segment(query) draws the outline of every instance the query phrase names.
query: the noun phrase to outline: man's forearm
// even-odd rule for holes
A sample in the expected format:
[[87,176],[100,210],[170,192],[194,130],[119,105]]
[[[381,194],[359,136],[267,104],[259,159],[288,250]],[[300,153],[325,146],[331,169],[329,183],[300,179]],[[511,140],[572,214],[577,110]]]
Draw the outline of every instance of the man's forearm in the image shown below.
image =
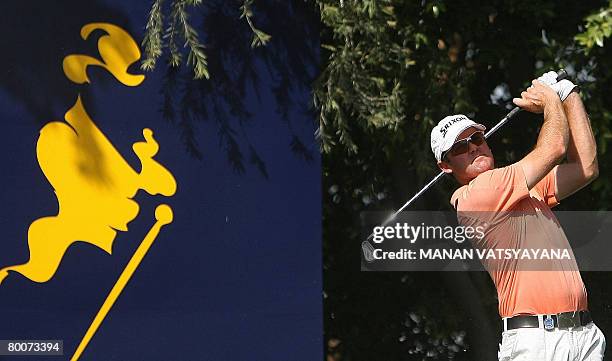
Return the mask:
[[517,163],[522,169],[524,174],[528,189],[531,189],[542,179],[565,157],[569,140],[569,128],[563,106],[557,93],[551,88],[538,80],[534,80],[531,87],[521,93],[521,98],[514,98],[513,103],[528,111],[536,113],[544,112],[544,122],[540,130],[535,148]]
[[578,93],[574,92],[567,97],[563,103],[563,107],[568,121],[570,137],[566,156],[568,163],[572,163],[579,164],[586,178],[591,178],[597,175],[598,169],[595,140],[589,119],[581,99]]
[[543,152],[543,154],[554,155],[558,158],[557,162],[561,160],[566,153],[568,147],[570,135],[568,121],[562,104],[560,100],[554,102],[550,102],[544,109],[544,121],[537,140],[536,149]]

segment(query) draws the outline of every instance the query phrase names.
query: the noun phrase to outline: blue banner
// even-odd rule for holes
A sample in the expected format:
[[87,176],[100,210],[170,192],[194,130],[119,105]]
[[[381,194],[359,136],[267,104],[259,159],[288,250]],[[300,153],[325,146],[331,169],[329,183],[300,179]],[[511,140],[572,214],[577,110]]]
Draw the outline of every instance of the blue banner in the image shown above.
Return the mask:
[[[281,119],[273,92],[274,78],[262,72],[259,91],[248,90],[241,99],[251,110],[248,123],[239,116],[218,120],[213,109],[207,115],[208,121],[183,124],[189,116],[169,116],[168,94],[175,97],[173,108],[176,114],[191,108],[180,100],[186,88],[171,88],[165,62],[160,62],[154,72],[143,72],[139,66],[144,54],[141,45],[150,6],[148,2],[96,1],[89,2],[31,3],[8,1],[0,18],[4,33],[0,83],[0,113],[4,126],[4,142],[0,142],[5,168],[0,185],[3,203],[0,213],[4,234],[0,247],[0,340],[17,340],[13,354],[0,353],[0,360],[20,359],[20,348],[47,347],[43,340],[60,340],[64,356],[40,356],[36,359],[99,360],[314,360],[322,358],[321,241],[321,173],[313,116],[295,107],[289,109],[291,125]],[[295,95],[304,105],[309,102],[310,92],[305,88]],[[191,78],[182,77],[182,84],[190,84]],[[259,63],[254,72],[266,67]]]

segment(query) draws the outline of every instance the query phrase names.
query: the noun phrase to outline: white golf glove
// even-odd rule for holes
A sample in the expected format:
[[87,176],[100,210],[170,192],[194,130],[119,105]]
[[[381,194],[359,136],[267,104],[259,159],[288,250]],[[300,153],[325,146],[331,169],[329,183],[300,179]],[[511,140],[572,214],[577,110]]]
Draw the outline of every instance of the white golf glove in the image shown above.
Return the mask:
[[539,81],[550,86],[554,90],[555,90],[558,95],[563,102],[575,88],[579,88],[570,81],[566,79],[560,80],[562,81],[557,82],[556,77],[557,79],[557,73],[553,71],[549,71],[538,78]]

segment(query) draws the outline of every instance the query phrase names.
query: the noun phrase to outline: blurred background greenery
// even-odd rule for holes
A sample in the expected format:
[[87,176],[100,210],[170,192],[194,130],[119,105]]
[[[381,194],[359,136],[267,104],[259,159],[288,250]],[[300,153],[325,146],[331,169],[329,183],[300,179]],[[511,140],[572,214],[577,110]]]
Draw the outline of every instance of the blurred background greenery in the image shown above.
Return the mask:
[[[295,106],[287,96],[296,87],[313,86],[313,111],[319,122],[318,136],[323,156],[323,182],[324,330],[327,361],[388,360],[495,360],[501,330],[495,291],[486,272],[360,273],[360,212],[397,209],[438,171],[428,142],[431,129],[444,115],[462,113],[490,127],[512,108],[511,102],[537,75],[564,67],[580,88],[597,138],[600,175],[596,181],[558,206],[557,210],[608,210],[612,195],[610,163],[612,69],[612,1],[509,0],[505,1],[431,0],[409,1],[389,0],[243,1],[209,2],[174,0],[168,4],[155,0],[147,28],[143,69],[153,69],[158,58],[165,56],[169,74],[186,59],[194,82],[210,81],[203,96],[231,97],[230,107],[241,111],[240,94],[226,89],[240,89],[257,75],[249,71],[253,62],[263,59],[278,75],[277,91],[281,106]],[[499,167],[519,160],[534,146],[542,116],[521,113],[489,141]],[[612,337],[612,290],[610,273],[583,272],[595,321],[608,337]],[[452,179],[444,179],[413,205],[412,210],[451,210],[448,199],[456,185]],[[239,77],[230,77],[221,65],[209,70],[210,57],[225,47],[231,50],[224,60],[240,59]],[[313,44],[313,27],[320,33],[319,58],[314,60],[294,45],[301,43]],[[303,70],[313,65],[319,72],[311,77]],[[189,19],[206,24],[194,31]]]

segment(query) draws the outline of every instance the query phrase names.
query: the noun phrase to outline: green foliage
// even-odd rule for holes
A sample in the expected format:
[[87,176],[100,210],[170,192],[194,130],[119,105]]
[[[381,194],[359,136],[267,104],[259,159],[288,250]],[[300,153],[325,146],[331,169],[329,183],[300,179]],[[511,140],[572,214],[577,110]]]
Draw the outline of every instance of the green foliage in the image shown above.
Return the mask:
[[[409,33],[409,29],[397,29],[398,18],[393,5],[380,6],[377,1],[362,1],[359,5],[347,5],[340,7],[336,1],[319,1],[322,23],[331,31],[331,44],[323,42],[322,47],[329,51],[328,64],[322,71],[319,81],[315,87],[315,103],[320,110],[320,127],[318,132],[324,151],[328,152],[338,142],[351,152],[356,153],[358,148],[351,133],[353,128],[394,129],[402,122],[404,115],[401,99],[404,95],[400,80],[403,70],[414,64],[411,54],[410,43],[400,42],[398,38]],[[382,47],[381,44],[389,44],[389,48]]]
[[596,45],[600,47],[604,47],[604,40],[612,35],[612,0],[611,0],[606,7],[600,8],[599,10],[585,18],[585,31],[578,34],[575,37],[576,42],[585,49],[588,54],[592,48]]
[[162,40],[163,16],[162,9],[163,0],[154,0],[146,26],[145,36],[142,44],[145,51],[145,58],[142,63],[142,70],[149,71],[155,68],[156,62],[157,60],[162,54],[163,45]]
[[[200,41],[198,33],[191,24],[189,20],[189,7],[196,7],[202,4],[202,0],[172,0],[170,7],[170,23],[164,30],[163,0],[154,0],[150,12],[142,45],[145,50],[141,66],[142,70],[149,71],[155,69],[157,61],[167,47],[169,51],[169,66],[178,67],[183,61],[182,51],[177,44],[177,35],[181,36],[184,42],[183,48],[187,50],[187,64],[193,71],[195,79],[210,78],[205,47]],[[240,19],[244,18],[253,34],[251,45],[253,48],[266,45],[272,39],[270,35],[255,27],[253,20],[253,12],[251,8],[254,0],[245,0],[240,8],[241,14]]]
[[[206,56],[203,50],[204,46],[199,41],[197,32],[190,24],[188,20],[188,15],[184,7],[189,3],[192,5],[198,5],[199,1],[178,0],[173,3],[173,7],[171,15],[173,23],[181,29],[181,32],[185,40],[185,45],[189,50],[187,61],[187,64],[192,66],[194,71],[194,76],[196,79],[209,78]],[[172,60],[178,65],[180,62],[180,58],[173,54]]]
[[253,33],[253,39],[252,37],[251,47],[253,48],[261,46],[265,46],[271,38],[271,36],[260,30],[255,27],[252,20],[253,14],[251,7],[254,0],[245,0],[243,4],[240,8],[241,14],[240,19],[246,19],[249,26]]
[[188,53],[187,64],[193,68],[194,74],[194,78],[198,79],[205,78],[209,78],[206,56],[204,52],[204,47],[199,41],[197,31],[193,28],[189,22],[189,16],[186,6],[197,6],[201,4],[201,0],[173,0],[171,6],[170,21],[169,25],[164,31],[163,0],[154,0],[147,22],[145,36],[142,43],[144,50],[144,58],[141,64],[141,69],[148,71],[153,70],[156,66],[157,61],[162,54],[165,47],[168,47],[170,51],[169,64],[174,67],[179,66],[182,60],[182,55],[176,43],[177,39],[177,33],[181,34],[185,42],[183,47],[188,49]]

